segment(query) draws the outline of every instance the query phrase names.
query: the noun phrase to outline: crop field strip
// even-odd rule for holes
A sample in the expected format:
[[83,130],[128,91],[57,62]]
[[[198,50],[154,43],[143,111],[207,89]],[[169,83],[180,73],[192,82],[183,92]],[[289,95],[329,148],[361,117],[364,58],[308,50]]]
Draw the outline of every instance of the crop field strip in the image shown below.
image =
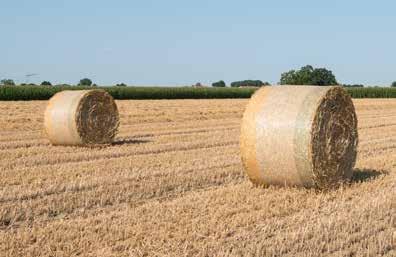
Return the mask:
[[[100,88],[105,90],[112,95],[115,99],[122,100],[126,100],[173,99],[231,99],[249,98],[258,88],[246,87],[216,87],[212,87],[194,88],[189,86],[183,87],[138,87],[132,86],[126,87],[106,86]],[[33,100],[48,100],[55,94],[60,91],[67,90],[78,90],[91,89],[94,87],[68,86],[2,86],[0,89],[0,101]],[[344,87],[353,98],[396,98],[396,88],[390,87],[366,87],[362,88]]]
[[371,99],[353,100],[357,110],[360,142],[354,182],[336,190],[325,192],[313,190],[289,188],[257,188],[251,185],[244,173],[239,156],[239,137],[240,121],[247,99],[219,100],[171,100],[117,101],[121,120],[120,132],[114,144],[108,147],[94,148],[51,146],[45,138],[42,127],[43,117],[46,101],[19,102],[0,102],[0,129],[0,256],[191,256],[255,256],[271,255],[296,256],[326,256],[335,255],[396,256],[396,100]]

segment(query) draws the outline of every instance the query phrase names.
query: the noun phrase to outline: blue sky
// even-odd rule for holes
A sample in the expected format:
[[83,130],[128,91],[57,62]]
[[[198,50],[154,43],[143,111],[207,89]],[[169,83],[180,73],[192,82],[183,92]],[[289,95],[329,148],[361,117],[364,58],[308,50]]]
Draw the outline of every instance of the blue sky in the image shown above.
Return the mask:
[[369,85],[387,85],[396,80],[396,1],[340,1],[298,0],[258,1],[206,0],[195,1],[179,0],[110,1],[44,0],[0,0],[0,61],[0,78],[11,78],[18,82],[25,82],[25,74],[38,73],[29,81],[37,83],[46,80],[56,83],[77,83],[82,77],[88,77],[100,85],[108,85],[122,82],[134,85],[183,85],[201,82],[205,84],[222,79],[229,83],[236,80],[259,79],[273,83],[278,82],[282,72],[308,64],[331,69],[341,83],[361,83]]

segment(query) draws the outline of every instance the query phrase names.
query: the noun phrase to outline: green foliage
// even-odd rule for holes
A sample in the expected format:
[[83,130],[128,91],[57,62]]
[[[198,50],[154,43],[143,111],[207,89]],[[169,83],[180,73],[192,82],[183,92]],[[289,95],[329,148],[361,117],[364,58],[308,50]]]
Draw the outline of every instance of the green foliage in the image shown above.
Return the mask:
[[396,81],[394,81],[393,83],[392,81],[391,87],[396,87]]
[[266,84],[269,85],[269,83],[268,82],[264,83],[260,80],[242,80],[244,81],[239,81],[233,82],[231,83],[231,87],[260,87],[266,85]]
[[348,88],[361,88],[365,86],[362,84],[344,84],[341,86]]
[[[210,88],[172,87],[115,87],[100,87],[110,93],[115,99],[210,99],[233,98],[249,98],[258,88]],[[90,89],[93,87],[68,86],[58,85],[53,87],[43,86],[6,86],[0,87],[0,100],[47,100],[56,93],[63,90],[75,90]],[[355,87],[349,87],[345,90],[354,98],[396,98],[396,87],[367,87],[363,88]]]
[[[110,93],[115,99],[199,99],[244,98],[249,98],[254,93],[255,89],[249,88],[242,89],[240,88],[215,88],[205,87],[201,88],[181,87],[118,87],[115,86],[111,87],[100,87]],[[63,90],[75,90],[90,89],[93,87],[70,86],[58,85],[53,87],[39,86],[0,87],[0,100],[46,100],[53,96],[56,93]]]
[[353,97],[351,98],[396,98],[396,88],[384,87],[367,87],[361,88],[358,87],[354,88],[346,88],[347,92]]
[[205,87],[201,88],[183,87],[110,87],[104,89],[107,91],[116,99],[205,99],[228,98],[249,98],[253,94],[254,90],[250,89],[242,89],[220,88],[215,88]]
[[287,72],[281,74],[280,85],[316,85],[321,86],[334,85],[338,84],[335,77],[331,71],[324,68],[314,68],[310,65],[307,65],[296,71],[295,70],[291,70]]
[[220,81],[212,83],[212,87],[226,87],[226,83],[222,80],[220,80]]
[[3,79],[0,81],[0,85],[7,86],[15,86],[15,82],[11,79]]
[[116,84],[115,86],[120,87],[126,87],[128,86],[124,83],[118,83],[120,84]]
[[63,87],[68,88],[66,87],[70,87],[73,85],[65,84],[57,84],[54,86],[59,87]]
[[52,86],[52,84],[48,81],[44,81],[39,85],[44,86]]
[[92,80],[91,80],[88,78],[84,78],[80,80],[78,85],[81,86],[88,86],[88,87],[92,85]]

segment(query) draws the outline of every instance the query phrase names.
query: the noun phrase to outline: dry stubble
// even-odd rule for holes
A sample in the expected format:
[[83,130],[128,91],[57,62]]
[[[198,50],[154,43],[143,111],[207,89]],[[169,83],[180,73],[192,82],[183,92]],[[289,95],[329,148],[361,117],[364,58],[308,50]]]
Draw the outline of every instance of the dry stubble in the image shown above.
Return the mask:
[[394,233],[396,229],[396,100],[356,100],[355,104],[359,121],[360,142],[353,184],[334,191],[324,192],[304,189],[270,188],[254,188],[244,174],[239,155],[239,137],[240,121],[247,100],[176,100],[172,101],[118,101],[121,122],[120,133],[114,145],[104,148],[59,147],[50,145],[42,131],[42,115],[47,102],[0,102],[0,170],[0,256],[273,256],[396,256]]

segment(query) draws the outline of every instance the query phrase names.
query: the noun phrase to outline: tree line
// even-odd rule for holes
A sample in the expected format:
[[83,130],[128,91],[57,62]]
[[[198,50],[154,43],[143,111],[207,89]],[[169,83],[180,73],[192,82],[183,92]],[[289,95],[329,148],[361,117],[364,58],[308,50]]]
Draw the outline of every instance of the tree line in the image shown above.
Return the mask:
[[[340,85],[332,71],[325,68],[315,68],[311,65],[307,65],[302,67],[298,70],[292,70],[282,73],[280,80],[278,84],[283,85],[314,85],[321,86]],[[260,80],[243,80],[230,83],[230,87],[255,87],[268,86],[271,84],[268,82],[264,82]],[[93,83],[91,79],[87,78],[84,78],[79,81],[78,86],[92,87],[96,87],[97,85]],[[0,79],[0,85],[5,86],[14,86],[17,84],[11,79]],[[227,87],[227,84],[222,80],[211,83],[212,87]],[[360,84],[341,84],[345,87],[364,87],[364,85]],[[39,85],[44,86],[52,86],[51,82],[47,81],[44,81]],[[119,83],[114,86],[125,87],[128,86],[123,83]],[[32,83],[28,84],[23,83],[19,85],[26,85],[35,86]],[[389,86],[396,87],[396,81]],[[59,85],[62,86],[68,86],[70,85],[64,84]],[[198,82],[196,85],[201,86]]]
[[[93,86],[93,87],[97,86],[97,85],[93,83],[91,79],[87,78],[82,78],[77,85],[80,86],[86,86],[88,87]],[[16,83],[11,79],[3,79],[1,80],[0,81],[0,85],[5,86],[16,86]],[[48,81],[44,81],[40,83],[40,86],[52,86],[52,83]],[[24,86],[36,86],[36,84],[32,83],[22,83],[19,85]],[[65,84],[61,84],[58,86],[70,86],[66,84]],[[127,86],[124,84],[123,84],[123,85]]]
[[[309,85],[324,86],[341,85],[345,87],[352,88],[360,88],[365,86],[362,84],[340,84],[337,80],[335,76],[332,71],[325,68],[315,68],[311,65],[307,65],[302,67],[298,70],[292,70],[282,73],[280,78],[279,85]],[[270,85],[268,82],[263,82],[260,80],[245,80],[243,81],[232,82],[230,85],[232,87],[258,87]],[[221,81],[213,83],[212,84],[213,87],[226,87],[225,81],[221,80]],[[396,81],[389,86],[396,87]]]

